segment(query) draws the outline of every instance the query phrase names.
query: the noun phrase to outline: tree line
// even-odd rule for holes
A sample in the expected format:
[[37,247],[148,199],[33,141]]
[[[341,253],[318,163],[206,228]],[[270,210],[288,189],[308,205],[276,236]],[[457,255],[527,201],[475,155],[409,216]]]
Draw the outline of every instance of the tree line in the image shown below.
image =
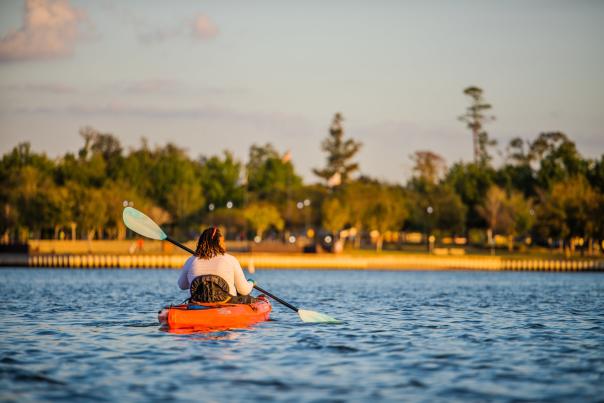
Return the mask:
[[511,250],[521,242],[563,246],[569,250],[599,247],[604,237],[604,154],[598,159],[583,158],[569,137],[561,132],[543,132],[530,139],[514,138],[503,151],[503,163],[494,168],[490,152],[497,146],[484,127],[494,119],[479,87],[469,87],[463,92],[471,99],[468,108],[460,118],[467,126],[473,137],[474,160],[447,166],[444,158],[431,151],[416,151],[412,154],[413,176],[405,183],[386,183],[364,175],[355,159],[363,144],[345,135],[343,115],[335,114],[327,136],[321,146],[326,155],[326,165],[313,171],[321,183],[306,184],[295,169],[288,152],[283,153],[270,144],[251,145],[246,163],[239,161],[228,150],[219,155],[191,158],[184,149],[173,144],[150,147],[144,138],[138,147],[126,151],[116,136],[87,127],[80,130],[83,144],[77,153],[67,153],[56,160],[32,151],[28,142],[17,145],[0,159],[0,203],[2,207],[0,233],[4,243],[25,241],[31,238],[69,239],[124,239],[129,235],[121,220],[123,205],[133,205],[180,237],[193,238],[205,225],[221,225],[232,238],[246,239],[271,237],[286,239],[292,234],[328,234],[335,239],[341,237],[357,248],[370,241],[380,250],[389,233],[416,232],[437,237],[462,236],[475,243],[492,246],[494,237],[504,236]]

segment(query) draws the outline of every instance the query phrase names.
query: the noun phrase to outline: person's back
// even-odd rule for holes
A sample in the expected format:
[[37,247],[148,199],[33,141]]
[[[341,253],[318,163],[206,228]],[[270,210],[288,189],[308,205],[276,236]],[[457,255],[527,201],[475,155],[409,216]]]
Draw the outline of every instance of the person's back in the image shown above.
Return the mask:
[[181,289],[189,289],[191,284],[196,277],[204,275],[215,275],[220,277],[225,280],[229,287],[228,291],[230,295],[235,296],[239,294],[246,295],[251,292],[252,287],[247,281],[240,265],[236,258],[229,254],[225,253],[224,255],[218,255],[208,259],[202,259],[195,256],[190,257],[185,263],[179,279],[178,284]]
[[[190,289],[192,293],[198,291],[200,295],[214,294],[212,290],[203,290],[203,287],[214,287],[219,283],[205,280],[210,280],[212,276],[217,276],[225,281],[228,286],[228,290],[225,289],[226,299],[235,302],[249,303],[250,297],[244,299],[237,296],[246,296],[253,290],[253,282],[248,282],[239,263],[235,257],[226,253],[226,248],[223,237],[218,228],[214,227],[206,229],[200,236],[195,254],[186,261],[179,277],[178,284],[181,289]],[[196,278],[201,280],[198,285],[202,288],[193,290],[191,286]],[[196,295],[191,295],[191,300],[195,299]],[[212,301],[196,301],[200,302],[214,302]]]

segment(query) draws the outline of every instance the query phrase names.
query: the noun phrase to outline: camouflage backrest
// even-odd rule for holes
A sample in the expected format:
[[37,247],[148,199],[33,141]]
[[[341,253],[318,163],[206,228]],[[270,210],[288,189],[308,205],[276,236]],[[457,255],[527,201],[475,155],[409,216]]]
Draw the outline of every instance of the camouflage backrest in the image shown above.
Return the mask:
[[228,283],[222,278],[216,275],[203,275],[195,278],[192,282],[190,288],[191,302],[206,302],[210,303],[215,302],[225,302],[230,298],[229,287]]

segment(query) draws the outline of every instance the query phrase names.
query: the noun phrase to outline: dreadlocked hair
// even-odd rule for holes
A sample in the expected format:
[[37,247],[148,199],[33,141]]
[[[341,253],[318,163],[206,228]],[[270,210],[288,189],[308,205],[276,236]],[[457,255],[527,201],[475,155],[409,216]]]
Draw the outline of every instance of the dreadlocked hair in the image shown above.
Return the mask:
[[223,255],[226,251],[220,244],[221,231],[216,227],[210,227],[203,231],[199,238],[197,246],[195,253],[196,256],[202,259],[210,259],[218,255]]

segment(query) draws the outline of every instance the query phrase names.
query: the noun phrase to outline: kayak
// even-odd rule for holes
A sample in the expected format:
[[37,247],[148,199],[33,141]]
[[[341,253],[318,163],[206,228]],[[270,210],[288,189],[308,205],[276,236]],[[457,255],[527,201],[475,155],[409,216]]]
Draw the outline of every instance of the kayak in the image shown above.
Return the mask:
[[158,319],[161,325],[170,329],[203,329],[232,328],[245,327],[260,322],[267,321],[272,308],[270,302],[264,296],[260,296],[258,301],[251,304],[230,304],[226,303],[216,304],[188,304],[169,306],[162,309],[158,315]]

